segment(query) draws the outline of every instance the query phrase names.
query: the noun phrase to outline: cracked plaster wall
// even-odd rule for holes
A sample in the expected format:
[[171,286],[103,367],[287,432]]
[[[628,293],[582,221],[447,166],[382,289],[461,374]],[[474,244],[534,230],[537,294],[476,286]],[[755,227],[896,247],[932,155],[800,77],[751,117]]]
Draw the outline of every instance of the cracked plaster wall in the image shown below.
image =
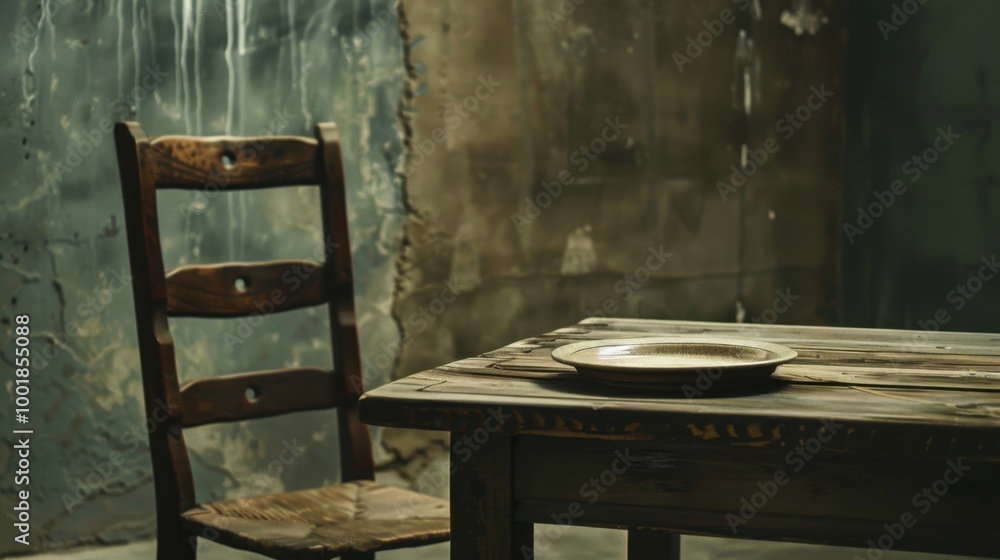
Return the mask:
[[[402,48],[392,5],[387,0],[254,2],[242,0],[82,0],[4,1],[0,7],[3,23],[0,143],[3,177],[0,195],[0,300],[4,404],[0,409],[0,424],[11,426],[13,316],[30,313],[35,370],[32,376],[32,550],[144,538],[152,535],[154,514],[130,290],[120,191],[112,137],[99,129],[102,118],[140,120],[148,134],[186,133],[207,135],[273,133],[310,135],[315,122],[333,120],[340,125],[344,140],[357,294],[364,355],[371,355],[396,333],[388,305],[403,211],[396,171],[402,151],[396,113],[403,81]],[[312,256],[320,245],[316,194],[305,188],[286,197],[255,193],[208,197],[168,191],[159,198],[166,264]],[[232,426],[187,430],[200,500],[318,485],[338,479],[334,414],[311,413]],[[269,317],[257,328],[230,321],[173,320],[181,379],[271,367],[329,364],[325,311],[300,311]],[[11,435],[7,430],[0,448],[0,466],[12,473]],[[269,468],[287,444],[299,449],[298,459]],[[123,462],[101,473],[112,452],[122,453]],[[4,504],[11,496],[10,478],[0,481]],[[0,543],[0,556],[12,551],[10,540]],[[376,385],[382,378],[374,371],[367,381]]]

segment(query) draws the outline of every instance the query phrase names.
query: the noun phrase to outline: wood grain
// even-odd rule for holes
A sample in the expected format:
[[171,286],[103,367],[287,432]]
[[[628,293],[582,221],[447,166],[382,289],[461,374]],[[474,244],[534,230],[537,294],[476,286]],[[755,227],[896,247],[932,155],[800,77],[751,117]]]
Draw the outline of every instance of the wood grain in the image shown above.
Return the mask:
[[333,123],[320,123],[315,128],[315,133],[320,142],[321,175],[324,187],[321,191],[321,202],[323,209],[324,249],[328,257],[325,264],[326,277],[332,286],[333,293],[328,308],[332,329],[331,336],[335,350],[333,357],[335,370],[344,372],[339,389],[343,394],[352,397],[338,409],[338,429],[343,451],[340,456],[342,479],[347,480],[372,479],[374,475],[374,463],[368,427],[361,423],[356,404],[364,390],[359,339],[354,299],[353,276],[348,225],[347,202],[339,130]]
[[233,317],[248,316],[255,313],[265,315],[321,304],[328,300],[326,278],[322,263],[305,260],[284,260],[259,263],[227,263],[223,264],[181,267],[170,271],[167,275],[167,311],[172,316],[201,317]]
[[138,123],[115,124],[116,152],[122,188],[132,281],[132,288],[143,385],[145,418],[160,428],[149,432],[149,439],[157,513],[157,557],[181,560],[194,560],[197,550],[189,544],[188,535],[181,525],[180,512],[195,505],[194,484],[181,424],[183,410],[176,367],[173,339],[167,321],[165,276],[161,250],[156,201],[156,176],[149,162],[149,140]]
[[512,442],[510,438],[494,434],[478,446],[477,434],[456,434],[456,438],[467,437],[474,447],[473,460],[459,450],[459,446],[453,446],[451,455],[452,471],[450,482],[450,493],[455,508],[451,517],[451,532],[463,538],[452,541],[451,560],[510,560],[534,557],[533,527],[531,523],[518,523],[514,521],[514,507],[511,472],[512,466]]
[[315,184],[319,183],[317,141],[310,138],[283,136],[236,138],[224,137],[160,136],[150,141],[148,155],[155,170],[157,188],[171,188],[221,191]]
[[[904,512],[912,512],[919,520],[893,548],[901,550],[994,556],[1000,555],[992,533],[1000,500],[1000,469],[993,460],[974,460],[958,455],[911,457],[875,457],[846,452],[834,443],[799,456],[791,445],[780,449],[746,449],[739,451],[690,445],[673,445],[658,441],[601,441],[531,437],[517,439],[513,472],[516,521],[541,520],[575,502],[582,503],[579,524],[647,524],[692,534],[742,538],[766,538],[865,548],[867,539],[877,539],[885,530],[881,524],[897,521]],[[936,502],[912,499],[933,484],[958,460],[966,471]],[[758,502],[747,518],[730,525],[729,513],[739,516],[744,499]],[[784,474],[782,485],[773,484],[771,497],[763,493],[761,486],[772,482],[779,471]],[[623,467],[618,475],[601,479],[612,467]],[[624,455],[629,464],[614,462]],[[581,495],[581,486],[592,488]]]
[[[886,443],[888,452],[923,452],[928,433],[947,431],[930,445],[970,445],[975,453],[997,451],[999,442],[989,434],[1000,427],[1000,336],[991,334],[941,333],[663,321],[612,320],[600,319],[514,343],[508,347],[407,377],[406,383],[394,383],[365,395],[362,408],[366,420],[429,429],[470,430],[490,406],[501,406],[515,418],[503,427],[510,433],[534,432],[639,437],[676,437],[680,439],[704,439],[704,425],[724,435],[729,424],[737,426],[760,425],[762,436],[730,442],[724,437],[708,439],[715,443],[761,445],[769,431],[827,417],[852,424],[851,445],[874,447]],[[798,351],[801,357],[778,368],[768,386],[738,392],[689,398],[677,394],[639,391],[596,385],[581,378],[572,368],[551,360],[552,348],[581,340],[643,336],[700,334],[767,341],[786,345]],[[766,445],[780,445],[783,436]]]
[[264,371],[204,378],[188,383],[180,389],[184,408],[183,426],[190,427],[220,422],[228,422],[268,417],[292,412],[333,408],[345,401],[345,395],[338,391],[339,376],[332,371],[318,368],[296,368]]

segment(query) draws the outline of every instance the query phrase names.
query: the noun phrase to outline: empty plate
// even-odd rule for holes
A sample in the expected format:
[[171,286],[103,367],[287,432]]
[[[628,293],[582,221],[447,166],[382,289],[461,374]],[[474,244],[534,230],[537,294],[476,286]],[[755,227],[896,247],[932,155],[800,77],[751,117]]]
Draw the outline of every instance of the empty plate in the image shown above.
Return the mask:
[[796,351],[777,344],[746,340],[709,337],[649,337],[642,338],[584,341],[555,348],[552,353],[552,359],[575,367],[580,374],[600,382],[625,386],[636,386],[665,389],[682,389],[686,386],[701,391],[717,388],[742,387],[767,379],[778,366],[797,357]]

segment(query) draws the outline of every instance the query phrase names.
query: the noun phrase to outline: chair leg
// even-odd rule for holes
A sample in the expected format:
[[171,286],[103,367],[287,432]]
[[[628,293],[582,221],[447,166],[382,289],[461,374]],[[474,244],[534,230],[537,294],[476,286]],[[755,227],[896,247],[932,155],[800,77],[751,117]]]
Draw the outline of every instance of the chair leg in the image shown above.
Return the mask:
[[189,534],[180,530],[179,527],[169,527],[177,531],[164,534],[163,530],[158,532],[156,546],[157,551],[156,556],[156,560],[196,560],[197,556],[197,536]]
[[680,535],[664,531],[657,531],[646,528],[629,527],[628,532],[628,549],[627,556],[628,560],[680,560]]

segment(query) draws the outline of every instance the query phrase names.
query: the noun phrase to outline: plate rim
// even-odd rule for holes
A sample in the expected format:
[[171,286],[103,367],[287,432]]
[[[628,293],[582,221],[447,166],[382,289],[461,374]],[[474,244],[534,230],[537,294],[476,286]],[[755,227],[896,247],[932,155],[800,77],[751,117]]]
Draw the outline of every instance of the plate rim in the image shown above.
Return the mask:
[[786,346],[764,341],[726,337],[668,336],[653,336],[651,337],[638,337],[586,340],[567,344],[553,348],[551,355],[554,361],[578,368],[601,371],[626,372],[642,372],[651,373],[655,372],[672,373],[697,370],[701,368],[688,365],[666,366],[643,366],[602,363],[573,359],[572,354],[579,351],[604,346],[664,344],[664,343],[686,343],[709,344],[750,348],[768,351],[777,355],[773,358],[743,363],[713,366],[725,370],[734,370],[746,368],[759,368],[773,365],[777,366],[788,362],[798,357],[798,352]]

